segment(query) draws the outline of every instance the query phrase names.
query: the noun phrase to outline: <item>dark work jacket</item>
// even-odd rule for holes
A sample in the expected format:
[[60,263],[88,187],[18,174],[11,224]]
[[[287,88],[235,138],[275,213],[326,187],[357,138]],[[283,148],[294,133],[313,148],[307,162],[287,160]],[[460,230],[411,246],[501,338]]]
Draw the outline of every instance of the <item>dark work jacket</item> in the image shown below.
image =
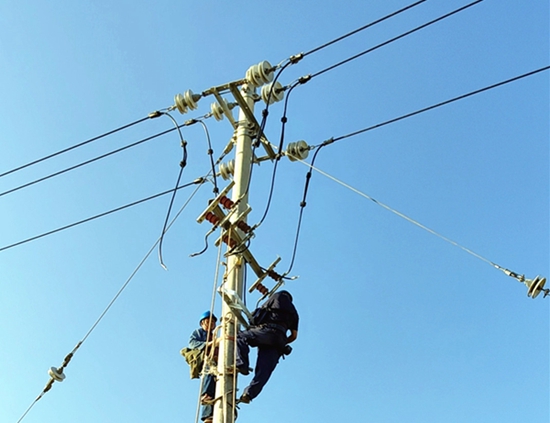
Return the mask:
[[286,329],[298,331],[299,316],[295,307],[287,294],[283,292],[277,292],[261,307],[269,310],[263,323],[271,323],[283,326]]

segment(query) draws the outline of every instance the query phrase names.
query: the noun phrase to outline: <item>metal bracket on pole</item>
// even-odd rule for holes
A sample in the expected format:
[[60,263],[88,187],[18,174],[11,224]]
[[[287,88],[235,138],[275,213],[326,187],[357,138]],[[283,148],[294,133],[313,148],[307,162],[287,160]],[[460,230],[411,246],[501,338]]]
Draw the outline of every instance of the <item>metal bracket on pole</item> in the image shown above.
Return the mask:
[[277,257],[277,259],[267,268],[265,272],[262,272],[262,273],[256,281],[251,285],[249,289],[249,293],[251,293],[261,285],[263,280],[271,273],[277,264],[281,261],[281,257]]
[[[249,123],[252,124],[255,130],[259,132],[260,126],[251,110],[239,91],[237,85],[230,83],[229,88],[235,99],[239,105],[246,117]],[[267,139],[262,135],[258,137],[260,141],[264,147],[269,158],[273,161],[276,157],[276,154]]]
[[201,223],[205,220],[206,216],[209,212],[213,212],[216,207],[218,207],[219,204],[222,198],[226,197],[228,193],[234,185],[234,181],[231,181],[218,195],[215,199],[211,201],[206,209],[201,214],[197,219],[197,223]]
[[[239,321],[247,330],[250,326],[250,322],[252,319],[252,315],[237,293],[236,291],[225,288],[221,285],[218,289],[219,294],[221,295],[224,301],[229,307],[232,313]],[[243,316],[243,312],[247,318],[247,319]]]

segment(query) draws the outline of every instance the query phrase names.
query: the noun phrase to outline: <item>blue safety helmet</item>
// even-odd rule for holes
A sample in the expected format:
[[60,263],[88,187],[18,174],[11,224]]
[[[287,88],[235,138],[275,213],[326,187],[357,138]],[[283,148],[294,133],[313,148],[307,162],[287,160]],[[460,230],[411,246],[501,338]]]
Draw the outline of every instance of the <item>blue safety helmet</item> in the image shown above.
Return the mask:
[[205,311],[205,312],[201,314],[199,322],[199,325],[204,319],[211,318],[212,318],[217,321],[217,317],[214,315],[209,311]]

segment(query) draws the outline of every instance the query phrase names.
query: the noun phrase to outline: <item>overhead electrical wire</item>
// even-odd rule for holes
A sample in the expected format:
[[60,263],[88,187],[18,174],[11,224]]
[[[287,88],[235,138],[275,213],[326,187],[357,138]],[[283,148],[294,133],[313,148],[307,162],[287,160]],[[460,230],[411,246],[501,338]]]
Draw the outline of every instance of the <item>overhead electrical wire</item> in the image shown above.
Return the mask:
[[266,206],[262,217],[257,224],[254,225],[254,227],[259,227],[264,221],[267,216],[271,203],[274,190],[277,167],[283,151],[285,134],[285,127],[288,120],[287,115],[288,102],[292,91],[298,84],[295,84],[290,87],[286,96],[283,110],[283,114],[281,118],[281,128],[280,139],[278,148],[278,152],[273,168],[271,183],[270,189]]
[[472,96],[516,81],[539,73],[550,69],[550,66],[546,66],[541,68],[525,73],[479,89],[455,97],[441,102],[395,118],[359,130],[340,136],[330,138],[319,145],[326,145],[370,131],[420,114],[443,106]]
[[[0,252],[4,251],[23,244],[45,237],[88,222],[123,210],[137,205],[171,193],[174,191],[173,187],[172,189],[164,191],[159,193],[142,199],[110,210],[87,218],[61,227],[23,240],[0,248]],[[177,187],[174,189],[178,190],[197,184],[203,184],[207,180],[204,176],[189,183],[184,184]]]
[[[183,172],[183,171],[187,164],[187,143],[183,137],[181,130],[176,120],[167,112],[163,112],[162,114],[170,118],[174,124],[178,132],[180,139],[180,144],[182,148],[183,152],[182,160],[179,162],[180,168],[179,173],[175,184],[175,188],[177,188],[180,182]],[[169,207],[166,216],[161,233],[159,244],[158,252],[158,256],[160,264],[165,270],[168,270],[163,261],[162,252],[162,248],[164,236],[169,219],[172,207],[177,193],[177,189],[174,189],[169,203]]]
[[452,11],[435,19],[428,22],[388,40],[339,62],[334,64],[315,73],[301,77],[298,81],[300,84],[304,84],[314,78],[335,69],[336,68],[374,51],[380,48],[412,34],[418,31],[465,10],[485,0],[477,0],[473,2]]
[[306,205],[306,200],[309,188],[310,181],[312,176],[312,169],[314,169],[314,165],[318,154],[323,146],[316,149],[312,159],[310,169],[306,174],[306,178],[302,200],[300,204],[300,209],[293,250],[289,267],[283,275],[288,275],[292,270],[295,260],[301,227],[303,216],[303,212]]
[[[125,289],[157,246],[160,241],[160,237],[148,251],[144,257],[107,306],[82,339],[75,347],[65,358],[63,365],[59,369],[55,369],[61,374],[66,366],[67,366],[74,355],[95,329]],[[39,400],[50,390],[55,380],[51,378],[43,390],[31,404],[20,418],[17,423],[21,422]],[[203,179],[169,224],[166,229],[167,232],[187,206],[207,179]]]
[[76,169],[115,154],[136,146],[159,137],[167,134],[176,130],[176,127],[168,130],[156,134],[125,146],[80,163],[43,177],[30,182],[8,190],[0,193],[0,197],[44,181],[54,177]]
[[296,157],[295,159],[310,167],[310,169],[306,175],[306,180],[303,198],[301,205],[291,262],[289,268],[284,274],[286,275],[290,273],[293,267],[295,259],[303,214],[304,209],[311,176],[311,170],[313,169],[360,194],[365,197],[422,228],[434,234],[448,242],[459,247],[465,251],[501,270],[509,272],[514,277],[519,280],[518,275],[505,269],[470,250],[411,219],[399,212],[398,212],[336,179],[314,167],[315,160],[320,149],[337,141],[351,137],[419,114],[489,90],[536,74],[544,71],[550,69],[549,65],[523,74],[456,97],[399,117],[369,127],[346,135],[330,139],[316,146],[310,147],[316,151],[310,164]]
[[484,0],[477,0],[473,2],[452,11],[433,20],[419,26],[398,36],[395,37],[376,46],[366,50],[351,57],[335,64],[314,74],[311,75],[311,78],[315,77],[332,70],[340,66],[356,59],[364,55],[382,47],[391,43],[414,33],[418,31],[434,24],[442,20],[452,16],[469,8],[483,1]]
[[149,119],[157,117],[153,112],[146,117],[142,118],[130,123],[105,133],[72,146],[56,152],[36,160],[30,162],[24,165],[15,168],[0,174],[0,178],[16,172],[47,160],[95,141],[123,130],[133,126]]
[[334,39],[326,43],[301,54],[302,57],[305,57],[323,49],[342,40],[373,26],[386,20],[408,10],[417,6],[427,1],[428,0],[421,0],[414,3],[396,11],[389,14],[383,17],[365,25],[350,32]]
[[[353,35],[371,27],[404,12],[421,4],[428,0],[421,0],[400,9],[341,36],[310,50],[305,53],[301,53],[290,57],[274,68],[279,70],[271,84],[271,88],[267,97],[266,107],[262,112],[262,120],[258,132],[256,136],[257,140],[253,145],[253,149],[252,154],[254,155],[255,150],[259,145],[260,139],[263,135],[269,111],[270,99],[272,95],[275,84],[283,71],[289,66],[296,63],[306,56],[310,55]],[[251,164],[251,170],[246,192],[248,194],[253,168]],[[294,84],[287,95],[288,98],[290,91],[294,88]],[[262,222],[265,218],[265,215],[261,220]],[[299,80],[302,83],[307,82]],[[285,90],[289,88],[290,87],[286,87]],[[284,122],[283,124],[283,131],[284,129]],[[276,167],[276,162],[274,167]],[[274,170],[275,175],[276,170]]]
[[[284,130],[287,119],[286,114],[289,95],[296,86],[307,82],[313,78],[375,50],[391,43],[453,15],[481,2],[482,0],[477,0],[467,5],[462,7],[404,33],[347,59],[315,73],[311,75],[304,76],[293,83],[288,85],[284,90],[288,90],[285,101],[283,117],[281,118],[282,124],[281,137],[279,147],[279,153],[281,155],[284,137]],[[398,14],[422,3],[424,1],[420,1],[384,17],[323,45],[304,54],[304,56],[315,52],[330,45],[373,25]],[[262,217],[255,227],[260,226],[266,218],[270,205],[274,188],[277,165],[280,156],[278,156],[275,162],[272,177],[270,191],[266,208]]]
[[[24,184],[0,193],[0,197],[14,192],[62,174],[92,163],[141,144],[152,140],[177,130],[183,127],[192,125],[198,122],[202,119],[210,117],[210,113],[198,118],[188,120],[182,124],[170,129],[161,132],[145,138],[120,148],[111,151],[62,170]],[[160,111],[157,111],[150,113],[151,118],[163,115],[166,112]]]

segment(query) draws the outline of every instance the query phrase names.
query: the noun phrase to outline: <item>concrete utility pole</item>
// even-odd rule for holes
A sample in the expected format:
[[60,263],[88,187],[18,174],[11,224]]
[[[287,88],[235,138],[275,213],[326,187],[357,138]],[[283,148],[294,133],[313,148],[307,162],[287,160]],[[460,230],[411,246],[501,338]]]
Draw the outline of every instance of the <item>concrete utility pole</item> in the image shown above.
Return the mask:
[[[223,400],[215,402],[213,419],[213,423],[233,423],[235,418],[233,414],[237,376],[234,365],[236,352],[234,348],[235,342],[235,336],[238,330],[238,322],[228,305],[223,301],[222,306],[222,325],[220,337],[218,368],[219,376],[216,386],[216,397]],[[238,125],[236,129],[236,145],[234,175],[234,185],[232,191],[232,201],[236,203],[237,210],[232,216],[229,222],[234,223],[245,210],[248,203],[248,190],[252,160],[252,139],[254,127],[241,106],[239,110]],[[236,292],[240,298],[243,298],[243,285],[245,261],[241,253],[235,253],[228,257],[226,272],[227,279],[225,284],[227,288]],[[254,88],[245,83],[241,88],[240,93],[252,113],[254,109],[254,103],[253,98]],[[240,219],[245,221],[246,217]],[[230,244],[227,249],[231,249]]]
[[[240,323],[246,327],[251,316],[243,302],[245,265],[248,265],[257,277],[256,281],[249,287],[249,293],[257,289],[264,297],[273,293],[283,282],[283,277],[273,270],[281,258],[276,259],[271,265],[263,267],[258,263],[248,247],[248,242],[253,235],[253,229],[246,223],[246,217],[251,209],[248,204],[248,194],[253,161],[275,160],[279,157],[269,142],[260,132],[260,125],[254,115],[254,103],[261,99],[267,104],[282,100],[284,89],[279,82],[271,83],[275,69],[266,60],[250,67],[246,73],[246,78],[211,88],[199,94],[194,94],[189,90],[175,96],[175,104],[172,109],[176,108],[183,114],[198,107],[197,103],[202,97],[213,95],[217,102],[211,105],[211,115],[220,122],[225,115],[234,129],[232,140],[225,151],[230,151],[230,147],[235,149],[234,166],[220,164],[220,175],[227,180],[233,174],[233,180],[212,200],[197,220],[200,223],[207,221],[214,225],[213,231],[219,228],[222,232],[219,242],[227,242],[228,250],[224,280],[218,291],[223,297],[220,326],[217,378],[213,418],[213,423],[233,423],[235,419],[237,376],[235,365],[236,356],[235,343]],[[307,158],[308,148],[303,140],[288,145],[288,153],[291,160]],[[254,138],[267,155],[253,158],[252,142]],[[275,280],[277,284],[270,290],[261,283],[268,277]],[[236,102],[229,103],[221,96],[231,93]],[[239,105],[238,120],[234,119],[231,109]],[[231,188],[232,200],[225,197]],[[258,87],[262,87],[260,96],[255,93]]]

